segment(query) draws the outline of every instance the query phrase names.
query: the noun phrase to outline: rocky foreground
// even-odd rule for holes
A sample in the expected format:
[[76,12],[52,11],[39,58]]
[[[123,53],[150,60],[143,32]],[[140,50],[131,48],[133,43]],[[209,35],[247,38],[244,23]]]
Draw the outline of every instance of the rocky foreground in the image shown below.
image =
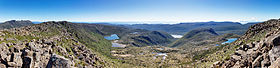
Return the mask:
[[[52,21],[39,24],[33,24],[29,20],[27,22],[32,24],[25,25],[27,23],[24,21],[16,21],[14,20],[3,23],[12,26],[19,26],[16,27],[3,28],[0,32],[0,68],[7,68],[11,67],[20,68],[20,67],[27,68],[32,68],[36,67],[45,68],[45,67],[50,68],[58,68],[56,67],[63,68],[71,68],[75,67],[80,68],[88,68],[121,67],[119,68],[136,67],[129,64],[125,63],[121,60],[116,59],[111,55],[110,51],[113,50],[111,41],[105,40],[104,36],[115,34],[119,35],[120,37],[119,41],[115,43],[125,44],[131,46],[131,47],[136,46],[140,47],[144,46],[159,45],[165,45],[171,42],[172,36],[168,34],[163,32],[143,30],[139,29],[132,29],[120,27],[111,26],[96,24],[74,23],[69,22],[65,21],[56,22]],[[17,24],[22,24],[21,26]]]
[[51,67],[58,68],[69,68],[78,67],[80,68],[85,67],[92,68],[99,67],[103,67],[108,64],[98,56],[97,56],[96,52],[94,52],[87,47],[82,43],[77,40],[73,35],[74,33],[69,32],[64,26],[61,26],[61,24],[65,24],[67,22],[53,23],[55,22],[50,22],[48,23],[38,24],[36,25],[19,28],[0,30],[0,68],[7,68],[11,67],[20,68],[20,67],[25,68],[53,68]]
[[236,68],[254,68],[258,67],[267,68],[265,67],[274,68],[280,68],[280,20],[272,19],[274,20],[270,20],[263,23],[260,23],[250,27],[250,28],[246,33],[246,34],[237,40],[233,45],[237,46],[241,46],[237,48],[235,52],[231,57],[231,58],[224,61],[217,62],[211,67],[218,68],[227,68],[231,67]]

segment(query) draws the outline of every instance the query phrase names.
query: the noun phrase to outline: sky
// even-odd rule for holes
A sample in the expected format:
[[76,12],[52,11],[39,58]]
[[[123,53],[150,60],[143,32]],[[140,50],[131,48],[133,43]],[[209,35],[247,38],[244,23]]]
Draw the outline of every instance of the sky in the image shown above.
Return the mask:
[[280,11],[279,6],[280,0],[0,0],[0,22],[11,20],[20,20],[43,21],[61,21],[84,22],[137,22],[150,22],[148,23],[159,22],[173,23],[176,22],[193,22],[216,21],[253,22],[258,21],[263,21],[271,19],[280,19]]

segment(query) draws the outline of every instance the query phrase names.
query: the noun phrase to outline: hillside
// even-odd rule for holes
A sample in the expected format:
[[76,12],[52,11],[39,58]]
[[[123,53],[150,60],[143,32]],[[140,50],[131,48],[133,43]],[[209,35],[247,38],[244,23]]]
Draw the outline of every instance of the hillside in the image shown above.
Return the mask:
[[[1,35],[1,63],[0,65],[5,67],[25,67],[29,68],[30,67],[83,67],[85,66],[90,67],[94,66],[95,67],[104,67],[104,64],[108,64],[100,57],[99,53],[94,50],[90,50],[92,49],[96,49],[89,46],[101,46],[106,47],[106,46],[110,47],[110,45],[109,41],[107,41],[101,38],[96,35],[91,35],[92,39],[91,38],[92,43],[97,43],[93,45],[88,45],[86,48],[86,45],[87,44],[80,42],[84,40],[81,40],[74,36],[76,33],[68,31],[70,30],[64,25],[69,23],[65,22],[47,22],[45,23],[39,24],[31,26],[26,26],[26,27],[2,30],[0,31]],[[79,36],[81,35],[76,35]]]
[[231,67],[238,68],[249,67],[251,68],[260,67],[279,68],[279,55],[278,38],[280,33],[279,32],[280,20],[274,19],[270,20],[269,20],[262,23],[256,24],[250,27],[246,33],[233,43],[229,44],[222,45],[214,48],[207,51],[201,52],[203,53],[197,56],[198,57],[200,58],[193,59],[198,61],[195,63],[195,67],[210,67],[210,66],[215,68],[226,67]]
[[279,39],[280,35],[279,31],[280,25],[280,20],[273,19],[265,22],[261,23],[251,26],[249,30],[247,31],[245,35],[244,35],[233,44],[231,45],[235,46],[239,46],[238,47],[234,53],[235,54],[232,54],[230,59],[226,59],[226,60],[220,62],[216,62],[214,65],[214,67],[261,67],[278,68],[280,67],[279,62],[280,64],[280,60],[279,55],[280,57],[279,50]]
[[163,32],[156,31],[152,31],[140,29],[131,29],[123,27],[116,26],[112,26],[99,24],[94,24],[78,23],[74,23],[80,26],[79,27],[75,27],[75,29],[86,29],[87,31],[97,33],[103,36],[108,36],[112,34],[117,34],[120,38],[118,43],[126,44],[132,46],[139,46],[137,47],[144,46],[163,45],[166,45],[172,42],[171,39],[173,39],[173,37],[167,33]]
[[125,67],[127,66],[132,67],[128,64],[121,64],[121,60],[117,60],[113,59],[110,52],[113,48],[112,47],[111,41],[103,39],[105,35],[117,34],[121,37],[120,41],[125,40],[132,40],[134,43],[127,43],[128,45],[139,46],[147,46],[163,44],[170,42],[169,39],[172,38],[169,34],[162,32],[142,30],[133,29],[133,30],[125,28],[120,27],[110,26],[95,24],[72,23],[65,21],[56,22],[52,21],[44,22],[44,23],[27,26],[25,26],[18,28],[0,30],[0,41],[1,39],[0,48],[1,53],[0,60],[0,68],[9,67],[65,67],[69,68],[74,67],[107,67],[115,66],[120,67]]
[[128,44],[139,47],[147,46],[151,46],[156,45],[165,46],[170,43],[171,43],[173,38],[172,36],[168,34],[163,32],[153,31],[148,31],[146,32],[137,32],[126,34],[126,36],[123,36],[120,40],[119,42],[124,44]]
[[234,34],[231,34],[219,35],[213,30],[215,29],[209,28],[202,28],[198,29],[195,29],[187,33],[181,38],[174,42],[170,45],[169,46],[173,47],[188,48],[197,48],[199,46],[204,46],[208,45],[215,46],[217,44],[219,44],[224,41],[228,38],[232,38],[233,37],[237,38],[238,36]]
[[0,48],[1,55],[0,60],[0,68],[13,67],[21,67],[26,68],[35,67],[39,67],[43,68],[47,67],[64,67],[68,68],[77,67],[81,68],[82,67],[87,67],[92,68],[99,67],[97,68],[104,67],[122,67],[129,66],[126,64],[120,64],[120,62],[110,58],[111,56],[110,52],[112,47],[111,42],[104,39],[102,35],[98,34],[99,33],[90,32],[90,30],[84,28],[75,23],[65,22],[67,21],[55,22],[51,21],[49,22],[45,22],[40,24],[36,24],[31,26],[27,26],[19,28],[0,30],[0,41],[1,39]]
[[6,29],[19,27],[31,25],[33,25],[33,23],[31,21],[27,20],[21,20],[19,21],[13,20],[9,21],[8,21],[1,23],[0,24],[0,29]]
[[186,34],[181,38],[176,41],[169,46],[174,47],[187,46],[185,47],[192,46],[197,46],[202,45],[198,43],[201,42],[207,42],[202,40],[208,40],[214,37],[218,36],[218,35],[212,28],[208,29],[204,28],[199,28],[201,29],[195,29],[191,31]]
[[174,34],[183,35],[188,32],[194,29],[201,28],[213,28],[217,33],[223,35],[221,34],[232,33],[240,35],[244,34],[249,27],[254,24],[256,24],[257,23],[253,23],[241,24],[237,22],[217,22],[211,21],[209,22],[191,22],[175,24],[140,24],[124,25],[117,25],[119,26],[130,27],[128,28],[142,29],[158,31],[162,31],[167,32],[170,34]]

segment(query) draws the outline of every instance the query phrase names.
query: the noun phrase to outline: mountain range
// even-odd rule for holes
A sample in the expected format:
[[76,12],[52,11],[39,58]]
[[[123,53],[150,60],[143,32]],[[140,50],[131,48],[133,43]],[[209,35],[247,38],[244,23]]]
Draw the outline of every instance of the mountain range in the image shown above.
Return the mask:
[[[183,35],[188,32],[194,29],[201,28],[211,28],[215,30],[218,34],[221,34],[232,33],[240,35],[244,34],[249,27],[254,24],[258,23],[260,22],[250,22],[246,24],[242,24],[238,22],[219,22],[211,21],[209,22],[191,22],[175,24],[129,24],[131,25],[121,24],[120,24],[116,26],[121,26],[130,28],[141,29],[151,30],[158,31],[163,31],[168,33],[171,34],[179,35]],[[116,25],[117,24],[110,24],[112,25]]]

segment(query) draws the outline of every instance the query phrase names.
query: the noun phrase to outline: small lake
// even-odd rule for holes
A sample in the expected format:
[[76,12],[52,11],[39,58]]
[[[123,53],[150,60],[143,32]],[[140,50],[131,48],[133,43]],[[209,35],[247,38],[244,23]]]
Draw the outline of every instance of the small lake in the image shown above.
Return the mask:
[[229,38],[231,39],[226,39],[228,40],[220,44],[222,44],[231,43],[237,40],[237,38]]
[[177,38],[182,38],[184,36],[182,35],[175,35],[171,34],[172,37]]
[[118,35],[117,34],[113,34],[110,36],[105,36],[104,38],[108,40],[115,40],[119,39]]
[[112,42],[112,47],[125,47],[126,45],[121,44]]

